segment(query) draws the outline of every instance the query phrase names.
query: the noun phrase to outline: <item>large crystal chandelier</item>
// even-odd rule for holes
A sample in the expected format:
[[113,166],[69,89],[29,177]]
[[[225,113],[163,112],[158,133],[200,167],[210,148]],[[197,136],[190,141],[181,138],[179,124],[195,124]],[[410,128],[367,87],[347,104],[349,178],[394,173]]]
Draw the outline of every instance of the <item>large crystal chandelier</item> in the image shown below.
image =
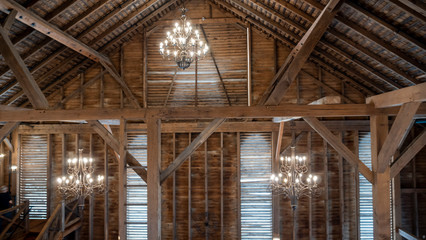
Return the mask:
[[83,199],[91,195],[96,191],[100,192],[104,190],[104,175],[98,175],[96,180],[93,179],[93,174],[94,170],[92,158],[83,158],[83,149],[79,149],[79,153],[78,158],[68,159],[68,171],[67,169],[68,176],[62,176],[57,179],[58,187],[57,185],[58,190],[64,197],[69,198],[78,198],[82,197]]
[[274,194],[278,194],[290,199],[293,210],[296,208],[298,199],[303,196],[307,196],[310,197],[318,195],[320,192],[318,186],[319,179],[316,175],[308,174],[308,168],[306,164],[306,156],[300,156],[295,154],[295,148],[293,145],[291,148],[291,155],[279,158],[281,163],[278,174],[271,174],[271,180],[270,187]]
[[180,19],[180,23],[176,22],[174,28],[172,32],[167,32],[167,37],[165,41],[160,43],[160,53],[165,59],[172,60],[176,62],[179,68],[184,69],[188,68],[194,60],[198,60],[204,58],[209,49],[208,45],[201,41],[200,38],[199,31],[194,29],[193,28],[187,18],[185,14],[187,10],[186,8],[182,8],[182,14]]

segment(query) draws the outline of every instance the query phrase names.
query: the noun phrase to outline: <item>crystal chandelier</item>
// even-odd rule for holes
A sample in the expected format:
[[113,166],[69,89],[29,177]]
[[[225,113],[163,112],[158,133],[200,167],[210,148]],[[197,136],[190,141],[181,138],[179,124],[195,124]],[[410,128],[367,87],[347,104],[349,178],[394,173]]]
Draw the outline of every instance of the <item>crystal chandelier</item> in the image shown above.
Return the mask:
[[180,23],[176,22],[174,28],[172,32],[167,32],[167,36],[165,41],[160,43],[160,53],[164,59],[172,60],[176,62],[179,68],[184,69],[188,68],[194,60],[198,60],[204,58],[209,49],[208,45],[201,41],[198,30],[194,30],[187,18],[185,14],[187,10],[186,8],[182,8],[182,14],[180,18]]
[[308,172],[308,168],[306,164],[306,156],[299,156],[295,154],[295,148],[293,145],[291,148],[291,155],[279,158],[281,162],[278,175],[272,173],[270,187],[274,194],[278,194],[290,199],[293,210],[297,207],[297,201],[300,197],[305,196],[311,197],[314,196],[319,195],[320,192],[318,186],[319,181],[317,176],[310,174],[306,177]]
[[91,195],[96,191],[100,192],[104,190],[104,175],[98,175],[96,182],[93,178],[94,167],[93,166],[93,158],[83,158],[83,149],[79,149],[79,153],[78,158],[68,159],[68,171],[67,169],[68,176],[62,176],[57,179],[58,186],[57,187],[58,191],[62,194],[67,198],[78,198],[82,197],[83,199]]

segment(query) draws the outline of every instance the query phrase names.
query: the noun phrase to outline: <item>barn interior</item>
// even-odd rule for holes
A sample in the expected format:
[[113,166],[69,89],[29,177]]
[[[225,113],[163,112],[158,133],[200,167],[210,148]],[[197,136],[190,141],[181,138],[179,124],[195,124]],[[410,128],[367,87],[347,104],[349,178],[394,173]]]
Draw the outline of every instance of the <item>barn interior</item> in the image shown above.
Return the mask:
[[[11,197],[13,204],[0,211],[0,239],[358,239],[426,239],[426,2],[419,0],[66,0],[0,0],[0,185],[9,189],[1,193]],[[181,20],[190,23],[180,29]]]

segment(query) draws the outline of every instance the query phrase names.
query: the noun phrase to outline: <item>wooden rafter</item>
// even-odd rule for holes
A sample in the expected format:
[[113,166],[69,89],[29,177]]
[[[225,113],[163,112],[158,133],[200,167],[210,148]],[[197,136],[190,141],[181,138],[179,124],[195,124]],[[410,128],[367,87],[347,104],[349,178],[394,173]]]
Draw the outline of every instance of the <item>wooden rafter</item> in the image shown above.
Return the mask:
[[[342,50],[333,43],[329,42],[325,37],[320,42],[319,41],[320,45],[332,50],[338,54],[343,56],[347,59],[383,81],[388,83],[391,87],[396,89],[401,88],[401,85],[390,79],[382,73],[376,70],[372,67],[367,64],[362,60],[358,59],[356,55],[349,54]],[[280,18],[281,14],[276,11],[275,9],[264,3],[260,5],[273,15],[277,17],[275,21],[268,16],[262,13],[264,19],[268,19],[268,22],[279,29],[282,27],[278,22],[274,22],[277,20],[283,21],[290,25],[294,26],[298,30],[303,33],[308,30],[305,26],[297,23],[296,21],[284,18]],[[321,47],[317,47],[315,51],[326,57],[334,62],[339,62],[341,61],[326,51],[324,51]],[[300,10],[296,11],[293,6],[290,10],[296,12],[304,17],[308,19],[308,21],[314,22],[316,20],[308,14]],[[373,84],[372,85],[381,91],[384,91],[380,86]],[[298,35],[290,35],[296,38],[294,39],[299,39]],[[329,29],[328,32],[330,33],[334,29]],[[342,39],[348,39],[345,35]],[[259,1],[255,4],[261,4]],[[285,3],[286,6],[291,4]],[[293,33],[292,31],[288,31],[289,33]]]
[[[146,16],[139,22],[121,33],[108,43],[99,49],[98,50],[99,52],[103,52],[109,48],[114,45],[130,33],[136,30],[142,25],[149,21],[172,5],[176,3],[176,0],[167,2],[160,7]],[[89,62],[88,58],[82,62],[73,67],[72,70],[67,71],[67,72],[44,89],[43,88],[43,92],[49,91],[59,83],[63,82],[63,81],[71,76],[83,66]],[[132,14],[132,15],[125,18],[116,24],[110,27],[108,31],[104,32],[102,35],[98,36],[92,40],[89,44],[90,45],[94,44],[102,40],[106,36],[112,33],[115,29],[120,27],[125,24],[136,16],[136,14]],[[47,65],[54,57],[58,56],[64,52],[66,48],[62,47],[56,51],[49,57],[39,64],[37,65],[37,69],[41,69],[41,67]],[[59,66],[52,69],[53,73],[65,65],[69,58],[70,61],[79,55],[75,53],[68,58],[65,62],[60,64]],[[149,7],[145,5],[136,12],[140,14]],[[39,81],[41,82],[48,78],[49,75],[46,74],[45,73]],[[17,93],[18,96],[14,96],[15,100],[21,96],[22,96],[22,93]],[[81,39],[85,34],[79,34],[77,39]],[[100,22],[105,23],[105,17]],[[113,15],[109,14],[107,19]],[[7,102],[10,104],[10,101]],[[22,104],[25,105],[26,103]]]
[[177,169],[178,169],[180,165],[182,165],[189,156],[203,143],[209,138],[211,134],[213,134],[216,129],[227,119],[223,118],[219,118],[214,120],[201,132],[186,148],[185,148],[166,169],[161,172],[161,176],[160,178],[161,183]]
[[417,85],[390,92],[385,93],[367,98],[366,103],[368,104],[372,103],[377,108],[384,108],[388,107],[399,106],[405,103],[414,102],[426,102],[426,83],[421,84]]
[[312,117],[304,117],[304,120],[320,135],[342,156],[349,162],[354,166],[358,167],[359,171],[368,181],[372,183],[374,182],[373,178],[373,174],[371,170],[351,151],[344,145],[340,139],[336,136],[316,118]]
[[425,129],[411,142],[403,152],[398,159],[395,160],[391,167],[390,172],[390,177],[393,178],[397,176],[400,172],[415,156],[426,144],[426,129]]
[[266,105],[278,105],[283,98],[289,87],[299,73],[302,67],[311,54],[317,44],[337,13],[340,7],[339,0],[333,0],[335,1],[330,1],[309,29],[302,38],[292,50],[278,72],[274,77],[269,87],[265,92],[259,104]]
[[377,171],[383,173],[389,166],[391,162],[391,159],[398,147],[403,138],[411,125],[414,116],[417,110],[420,105],[420,102],[412,102],[403,104],[396,118],[388,135],[385,140],[378,156],[378,160]]
[[6,62],[12,70],[23,89],[23,90],[32,104],[34,108],[39,109],[47,109],[49,106],[47,101],[45,97],[39,87],[34,80],[33,77],[26,66],[24,62],[9,39],[8,34],[3,27],[0,26],[0,52],[3,56]]
[[[105,5],[109,0],[104,0],[98,2],[67,24],[61,27],[61,31],[62,30],[66,32],[74,27],[83,20]],[[34,47],[27,52],[23,54],[22,58],[25,60],[31,57],[40,50],[55,41],[49,38],[47,38],[42,41]],[[12,41],[14,45],[18,44],[32,33],[34,29],[30,28],[28,30],[14,38]],[[51,13],[44,17],[45,20],[49,22],[60,14],[60,13],[54,10],[55,14]],[[55,58],[60,55],[56,52],[62,52],[67,48],[61,47],[54,53],[50,55],[48,59]],[[42,66],[44,64],[37,64],[32,67],[32,72],[38,71]],[[105,22],[105,21],[110,18],[106,17],[96,23],[96,24]],[[5,69],[4,71],[0,71],[1,78],[9,69]],[[110,17],[110,14],[106,15]],[[52,18],[48,18],[49,15]]]
[[[227,2],[210,0],[210,1],[227,9],[244,20],[252,24],[262,31],[263,31],[272,36],[286,45],[292,48],[296,45],[292,40],[286,37],[278,32],[263,24],[253,18],[237,8]],[[352,69],[344,67],[343,65],[336,62],[334,64],[338,66],[338,68],[342,69],[353,75],[350,77],[346,76],[346,75],[336,68],[329,68],[329,64],[319,57],[311,55],[311,60],[324,67],[327,71],[350,83],[354,86],[361,89],[366,93],[370,95],[375,95],[375,92],[371,91],[368,87],[364,86],[359,82],[352,79],[352,78],[356,79],[358,77],[353,77],[359,75],[359,72],[357,72]],[[279,25],[279,30],[288,35],[293,33]],[[269,21],[262,17],[257,14],[251,13],[264,21],[269,22]],[[330,57],[330,54],[326,53],[325,57]],[[238,6],[243,3],[238,2]],[[273,26],[275,22],[270,22]]]
[[56,27],[35,14],[29,11],[17,3],[13,1],[9,0],[0,0],[0,10],[8,14],[12,8],[18,12],[16,19],[25,24],[33,28],[43,34],[57,41],[79,53],[97,62],[101,60],[108,62],[109,60],[105,56],[101,54],[89,47],[85,44],[75,39],[75,38]]

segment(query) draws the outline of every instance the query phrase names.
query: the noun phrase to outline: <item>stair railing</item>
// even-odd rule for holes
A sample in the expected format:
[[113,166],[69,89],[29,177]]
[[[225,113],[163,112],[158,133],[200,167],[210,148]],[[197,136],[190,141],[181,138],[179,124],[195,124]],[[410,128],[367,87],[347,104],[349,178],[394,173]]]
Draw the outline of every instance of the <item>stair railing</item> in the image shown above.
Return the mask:
[[[10,223],[3,229],[3,230],[0,234],[0,239],[4,239],[5,236],[11,227],[14,225],[21,228],[25,230],[25,232],[28,232],[29,228],[28,214],[29,210],[29,201],[27,200],[22,203],[14,207],[0,211],[0,218]],[[9,218],[5,216],[4,215],[8,213],[12,213],[15,212],[15,214],[13,218]],[[22,213],[23,219],[25,221],[19,221],[21,222],[17,223],[18,219],[20,219],[21,215]]]
[[[56,207],[51,215],[43,227],[36,240],[55,239],[61,239],[81,227],[80,215],[77,208],[79,204],[78,199],[74,199],[69,201],[62,200]],[[75,218],[71,219],[74,215]]]

